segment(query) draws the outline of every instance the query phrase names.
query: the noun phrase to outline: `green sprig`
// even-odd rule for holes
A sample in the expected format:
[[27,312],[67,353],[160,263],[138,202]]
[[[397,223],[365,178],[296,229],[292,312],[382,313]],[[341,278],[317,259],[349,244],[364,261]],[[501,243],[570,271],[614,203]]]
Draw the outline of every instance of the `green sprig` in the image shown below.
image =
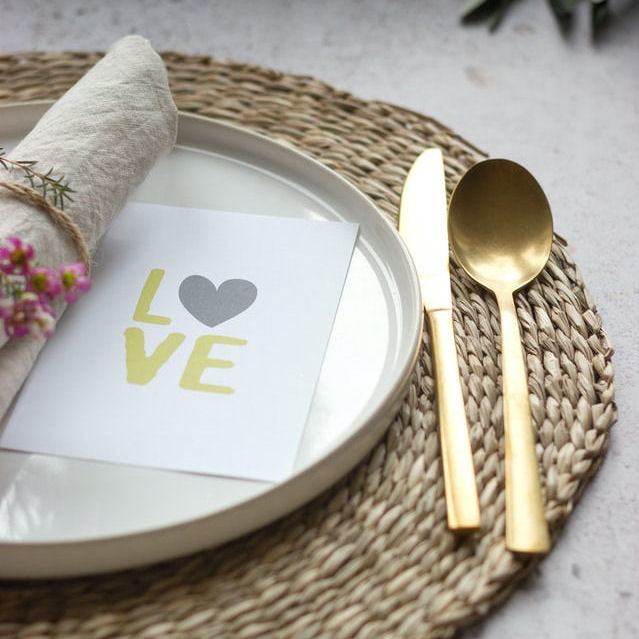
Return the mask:
[[73,201],[71,195],[74,191],[64,179],[63,175],[56,177],[53,168],[48,169],[44,174],[33,168],[38,162],[30,160],[13,160],[6,157],[4,149],[0,147],[0,166],[8,170],[17,169],[21,171],[25,179],[33,189],[40,191],[44,197],[49,199],[53,204],[63,210],[65,201]]
[[[466,0],[461,10],[462,21],[466,22],[486,19],[491,31],[498,27],[507,10],[514,0]],[[571,26],[578,0],[547,0],[562,28],[566,30]],[[591,20],[593,31],[597,30],[604,22],[608,15],[608,0],[588,0],[591,8]]]

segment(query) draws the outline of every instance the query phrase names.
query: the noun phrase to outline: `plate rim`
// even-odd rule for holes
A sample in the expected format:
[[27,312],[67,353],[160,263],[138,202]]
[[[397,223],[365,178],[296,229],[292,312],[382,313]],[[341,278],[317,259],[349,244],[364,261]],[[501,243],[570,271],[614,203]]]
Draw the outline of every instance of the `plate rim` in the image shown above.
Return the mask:
[[[138,544],[150,539],[157,550],[139,561],[93,561],[94,565],[77,566],[66,570],[52,570],[45,567],[25,570],[20,573],[0,568],[0,578],[22,579],[99,574],[146,565],[187,555],[209,548],[214,548],[258,529],[299,508],[317,497],[351,471],[372,449],[381,438],[399,408],[419,355],[424,320],[419,279],[411,256],[403,240],[384,212],[367,195],[341,174],[292,145],[249,128],[222,120],[180,110],[178,124],[185,119],[201,123],[206,126],[212,125],[235,135],[277,148],[282,153],[292,154],[338,182],[355,196],[363,199],[390,233],[399,248],[408,270],[412,294],[420,313],[413,323],[411,345],[393,382],[380,402],[352,423],[355,429],[334,448],[305,468],[282,481],[272,484],[252,497],[203,515],[184,519],[161,526],[156,525],[136,531],[60,540],[0,540],[0,553],[28,554],[31,567],[40,560],[46,565],[46,553],[65,550],[72,555],[86,555],[92,548],[111,551],[106,553],[112,555],[124,544]],[[223,516],[235,520],[237,515],[254,512],[269,502],[266,508],[271,513],[267,516],[242,518],[252,520],[248,525],[240,525],[241,532],[230,530],[223,540],[207,544],[191,541],[184,544],[183,551],[166,553],[161,550],[173,537],[187,532],[194,527],[205,529],[212,519]],[[11,109],[44,108],[54,104],[52,99],[0,104],[0,112]],[[304,496],[296,495],[299,484],[313,487],[303,492]],[[340,471],[324,473],[324,468],[339,466]],[[281,504],[273,509],[273,502]],[[354,448],[359,452],[348,454]]]

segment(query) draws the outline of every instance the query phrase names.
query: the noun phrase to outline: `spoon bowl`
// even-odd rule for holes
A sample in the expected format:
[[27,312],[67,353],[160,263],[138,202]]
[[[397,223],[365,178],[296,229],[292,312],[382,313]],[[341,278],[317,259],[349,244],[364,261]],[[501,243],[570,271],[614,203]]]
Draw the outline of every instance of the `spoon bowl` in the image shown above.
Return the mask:
[[485,287],[492,290],[505,286],[514,291],[531,282],[544,267],[550,255],[553,233],[552,217],[549,204],[543,191],[535,179],[525,168],[514,162],[502,159],[489,159],[476,164],[463,176],[454,192],[449,209],[449,235],[454,253],[459,263],[470,276]]
[[505,159],[489,159],[476,164],[462,177],[451,197],[448,220],[450,243],[457,262],[472,278],[495,294],[499,307],[501,324],[506,496],[506,545],[510,550],[528,553],[546,553],[551,546],[544,512],[527,383],[527,374],[513,294],[532,281],[547,264],[552,244],[553,230],[550,207],[542,189],[532,175],[520,165]]

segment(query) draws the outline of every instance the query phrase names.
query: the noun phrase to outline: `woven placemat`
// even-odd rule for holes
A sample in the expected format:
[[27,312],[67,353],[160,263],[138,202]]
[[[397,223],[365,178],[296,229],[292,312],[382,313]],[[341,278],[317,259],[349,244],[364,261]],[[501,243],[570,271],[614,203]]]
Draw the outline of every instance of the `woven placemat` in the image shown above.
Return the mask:
[[[424,333],[421,354],[403,406],[384,438],[361,464],[334,487],[298,511],[261,530],[216,549],[147,568],[105,576],[58,581],[0,582],[0,636],[41,637],[368,637],[449,637],[505,598],[537,560],[511,555],[504,546],[504,474],[498,313],[494,298],[473,284],[453,264],[454,322],[482,510],[482,532],[458,538],[447,531],[428,332]],[[383,211],[396,220],[402,183],[412,162],[425,145],[439,145],[444,151],[449,191],[467,168],[483,155],[479,150],[433,119],[388,104],[361,100],[313,79],[211,58],[165,53],[175,100],[181,109],[236,123],[290,144],[330,166],[370,196]],[[555,539],[587,482],[601,462],[616,415],[610,346],[596,310],[563,243],[556,237],[550,262],[540,278],[516,299],[528,362],[533,418],[539,434],[537,447],[546,497],[546,515]],[[0,55],[0,103],[58,97],[100,57],[93,53]]]

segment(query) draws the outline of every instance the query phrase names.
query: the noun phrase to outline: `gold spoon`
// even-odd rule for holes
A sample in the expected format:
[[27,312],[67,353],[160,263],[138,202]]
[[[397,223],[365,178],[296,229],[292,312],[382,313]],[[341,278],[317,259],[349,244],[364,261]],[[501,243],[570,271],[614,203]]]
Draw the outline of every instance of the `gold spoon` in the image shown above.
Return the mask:
[[451,246],[457,261],[472,278],[496,295],[501,319],[503,396],[505,443],[506,519],[506,546],[512,551],[528,553],[544,553],[550,550],[550,539],[544,513],[527,383],[527,371],[524,359],[513,293],[532,281],[544,267],[550,255],[553,234],[552,219],[549,204],[539,184],[527,170],[514,162],[502,159],[489,159],[474,165],[460,180],[451,197],[448,221]]

